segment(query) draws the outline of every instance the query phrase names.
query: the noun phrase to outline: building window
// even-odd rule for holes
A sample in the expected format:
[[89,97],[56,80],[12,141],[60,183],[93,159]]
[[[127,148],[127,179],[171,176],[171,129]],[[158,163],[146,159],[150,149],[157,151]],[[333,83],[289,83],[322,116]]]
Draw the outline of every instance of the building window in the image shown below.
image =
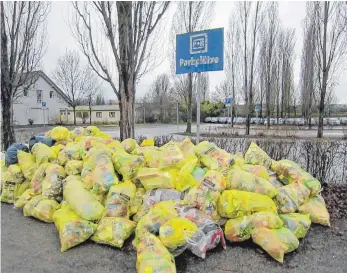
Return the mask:
[[111,118],[115,118],[115,112],[109,112],[109,117]]
[[29,90],[25,89],[23,91],[23,96],[28,97],[28,91]]
[[81,118],[82,116],[82,112],[76,112],[76,116],[77,118]]
[[89,113],[87,112],[83,112],[83,116],[84,118],[88,118],[89,117]]
[[102,112],[96,112],[96,117],[98,118],[102,118]]
[[37,103],[42,103],[42,90],[37,90]]
[[50,98],[54,98],[54,91],[50,91]]
[[60,113],[61,115],[65,115],[65,110],[61,110]]

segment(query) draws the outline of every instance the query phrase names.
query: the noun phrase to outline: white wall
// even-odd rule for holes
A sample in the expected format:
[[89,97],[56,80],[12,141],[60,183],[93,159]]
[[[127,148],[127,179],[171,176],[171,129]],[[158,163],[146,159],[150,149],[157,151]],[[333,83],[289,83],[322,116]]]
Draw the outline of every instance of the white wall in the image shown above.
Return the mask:
[[[47,82],[40,76],[34,85],[29,88],[28,93],[28,97],[23,96],[16,101],[13,105],[14,115],[15,120],[17,121],[19,125],[28,125],[28,119],[30,118],[34,120],[34,124],[43,124],[44,120],[43,113],[45,116],[45,123],[53,123],[54,118],[59,118],[60,112],[60,108],[64,108],[68,107],[67,103],[63,100],[48,82]],[[41,103],[37,103],[37,90],[42,90],[42,101],[46,102],[47,109],[42,111],[41,107]],[[50,91],[54,91],[53,98],[50,98]]]
[[[115,123],[119,122],[120,118],[120,114],[119,110],[92,110],[92,116],[91,114],[92,120],[92,124],[93,122],[108,123]],[[88,124],[90,119],[89,118],[89,110],[76,110],[76,122],[78,123],[82,123],[82,119],[83,118],[77,117],[77,112],[88,112],[88,116],[86,119],[86,123]],[[71,110],[70,109],[68,116],[68,122],[72,124],[74,119],[73,111]],[[65,112],[62,116],[61,114],[61,119],[64,123],[66,120]],[[95,116],[97,112],[101,112],[102,113],[102,117],[100,118]],[[115,117],[111,118],[109,112],[115,112]]]

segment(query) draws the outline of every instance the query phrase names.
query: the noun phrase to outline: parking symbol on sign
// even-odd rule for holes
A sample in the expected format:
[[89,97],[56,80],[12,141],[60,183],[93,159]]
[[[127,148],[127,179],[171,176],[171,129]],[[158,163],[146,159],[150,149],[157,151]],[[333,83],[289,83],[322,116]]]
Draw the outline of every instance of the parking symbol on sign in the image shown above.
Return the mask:
[[203,34],[198,34],[190,36],[190,54],[194,54],[205,53],[208,51],[208,38],[207,33],[201,33]]

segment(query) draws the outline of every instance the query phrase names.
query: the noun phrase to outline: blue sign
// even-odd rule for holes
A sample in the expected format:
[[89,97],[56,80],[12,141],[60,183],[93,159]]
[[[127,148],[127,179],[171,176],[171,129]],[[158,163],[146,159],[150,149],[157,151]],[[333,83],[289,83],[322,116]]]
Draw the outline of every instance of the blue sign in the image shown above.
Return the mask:
[[42,102],[42,109],[46,109],[46,102]]
[[224,52],[223,48],[224,42],[224,28],[214,29],[201,31],[182,34],[176,36],[176,74],[180,74],[198,72],[223,70],[224,58]]
[[226,98],[225,101],[226,106],[230,106],[232,102],[232,98]]
[[261,107],[257,105],[256,107],[255,105],[255,111],[260,111]]

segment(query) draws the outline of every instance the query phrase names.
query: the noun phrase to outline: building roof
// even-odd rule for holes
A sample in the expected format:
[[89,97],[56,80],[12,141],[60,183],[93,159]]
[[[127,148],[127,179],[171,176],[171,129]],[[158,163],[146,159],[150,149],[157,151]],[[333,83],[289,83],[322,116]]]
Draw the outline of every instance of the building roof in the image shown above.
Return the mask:
[[32,73],[42,77],[42,78],[48,82],[51,86],[62,98],[63,99],[68,103],[69,103],[69,99],[68,98],[62,90],[49,78],[47,74],[46,74],[41,70],[37,70],[39,71],[33,71]]

